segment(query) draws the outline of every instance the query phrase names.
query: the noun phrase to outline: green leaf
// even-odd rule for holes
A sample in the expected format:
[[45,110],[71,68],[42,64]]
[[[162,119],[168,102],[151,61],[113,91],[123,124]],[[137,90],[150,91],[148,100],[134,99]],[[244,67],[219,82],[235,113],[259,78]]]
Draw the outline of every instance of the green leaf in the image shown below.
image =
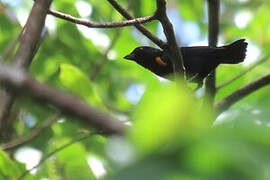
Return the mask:
[[166,86],[159,84],[152,85],[152,87],[147,90],[138,107],[133,114],[133,119],[135,120],[133,129],[130,132],[130,137],[135,144],[142,152],[147,154],[166,147],[167,148],[183,143],[187,140],[199,136],[205,129],[209,128],[212,120],[212,113],[205,108],[200,106],[196,99],[192,96],[190,91],[183,87],[174,85]]
[[181,0],[181,2],[178,7],[182,17],[186,20],[190,20],[199,22],[202,18],[204,15],[204,10],[203,5],[204,1],[200,0]]
[[16,163],[11,160],[4,151],[0,149],[0,177],[2,176],[14,178],[18,178],[19,177],[21,173],[19,168],[16,164]]
[[83,147],[79,144],[74,144],[62,150],[58,153],[57,152],[57,157],[59,164],[63,170],[64,172],[64,179],[69,180],[76,180],[74,179],[87,180],[96,179],[91,170],[87,162],[87,155]]
[[66,87],[74,93],[84,99],[87,103],[96,105],[100,107],[104,108],[102,101],[95,88],[91,83],[89,79],[84,73],[74,66],[73,66],[69,64],[61,64],[60,69],[61,67],[60,79],[61,81],[64,85]]

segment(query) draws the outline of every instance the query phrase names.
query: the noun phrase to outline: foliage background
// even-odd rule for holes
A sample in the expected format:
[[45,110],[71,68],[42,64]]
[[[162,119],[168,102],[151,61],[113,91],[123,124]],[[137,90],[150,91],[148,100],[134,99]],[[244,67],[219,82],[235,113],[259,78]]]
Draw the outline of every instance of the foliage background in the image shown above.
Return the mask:
[[[219,115],[212,128],[214,113],[211,108],[203,107],[200,90],[196,97],[184,87],[160,79],[148,71],[131,62],[123,60],[123,56],[128,54],[139,45],[154,45],[145,37],[132,27],[117,29],[89,29],[48,15],[41,46],[30,68],[30,73],[41,82],[51,84],[82,98],[88,103],[132,125],[125,138],[93,135],[61,150],[48,159],[35,171],[25,176],[24,179],[96,179],[101,174],[106,174],[107,179],[269,179],[269,150],[269,105],[270,107],[269,87],[262,88],[234,105],[231,109]],[[221,83],[237,74],[270,53],[270,2],[265,0],[223,0],[221,4],[220,29],[219,44],[226,44],[240,38],[246,38],[249,43],[248,56],[245,63],[237,65],[222,65],[217,70],[217,84]],[[33,161],[37,163],[42,157],[68,142],[92,131],[68,116],[61,116],[56,122],[49,126],[37,137],[23,145],[7,151],[0,151],[0,179],[17,179]],[[168,13],[174,25],[179,43],[184,46],[206,44],[208,27],[207,20],[207,2],[202,0],[169,0],[168,5]],[[57,113],[56,109],[46,104],[22,97],[16,101],[17,117],[11,132],[12,139],[17,139],[32,132],[37,127]],[[20,0],[12,1],[2,0],[0,5],[0,54],[4,53],[7,46],[19,33],[24,24],[32,5],[32,1]],[[65,13],[101,22],[119,21],[123,18],[106,1],[88,0],[82,1],[70,0],[54,1],[51,8]],[[220,100],[245,84],[269,72],[270,63],[266,61],[242,77],[218,91],[216,100]],[[149,15],[155,11],[155,2],[148,0],[119,0],[119,2],[137,17]],[[144,25],[151,31],[164,39],[160,25],[155,21]],[[108,54],[104,54],[114,38],[115,43]],[[96,68],[96,63],[103,61],[101,68]],[[96,77],[89,78],[97,69]]]

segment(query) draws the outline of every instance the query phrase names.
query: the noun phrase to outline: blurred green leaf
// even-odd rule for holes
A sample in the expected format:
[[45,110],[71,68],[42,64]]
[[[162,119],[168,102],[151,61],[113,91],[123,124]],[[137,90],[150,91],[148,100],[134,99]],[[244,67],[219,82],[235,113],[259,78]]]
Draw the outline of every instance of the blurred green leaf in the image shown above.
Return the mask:
[[179,12],[180,12],[182,17],[186,20],[190,20],[200,22],[198,21],[202,20],[202,17],[204,17],[204,7],[203,9],[204,1],[202,0],[179,0],[180,2],[178,8],[179,6]]
[[103,104],[101,99],[96,90],[91,83],[88,77],[77,68],[69,64],[63,64],[59,67],[61,67],[60,79],[65,86],[73,92],[78,95],[82,98],[86,100],[86,102],[91,103],[89,104],[94,104],[100,107],[103,107]]
[[74,180],[78,179],[83,180],[95,179],[95,178],[87,162],[87,154],[81,145],[77,144],[74,144],[70,146],[57,153],[57,158],[58,162],[63,169],[65,179],[68,180]]
[[18,178],[21,173],[22,173],[19,168],[16,164],[16,163],[12,161],[4,151],[0,149],[0,175],[6,178],[11,178],[13,179]]
[[172,85],[166,86],[159,84],[153,84],[145,93],[137,108],[133,114],[134,126],[131,130],[130,137],[137,147],[138,149],[147,154],[164,149],[169,149],[178,144],[185,144],[187,140],[200,136],[205,130],[209,128],[213,117],[211,111],[207,110],[207,108],[202,107],[196,101],[189,90],[181,86]]

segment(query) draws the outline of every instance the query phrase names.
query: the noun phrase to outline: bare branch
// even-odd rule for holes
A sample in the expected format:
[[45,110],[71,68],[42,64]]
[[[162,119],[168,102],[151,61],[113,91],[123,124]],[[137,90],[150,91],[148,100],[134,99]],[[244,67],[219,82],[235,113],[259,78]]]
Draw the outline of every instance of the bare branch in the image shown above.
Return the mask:
[[238,79],[244,75],[249,72],[262,63],[263,63],[269,59],[270,57],[269,55],[268,55],[257,61],[255,63],[251,65],[247,68],[234,77],[224,82],[216,88],[218,89],[218,90],[224,87],[225,86],[226,86]]
[[270,84],[270,74],[268,74],[264,76],[259,78],[248,84],[239,89],[234,92],[217,103],[215,104],[215,108],[216,108],[218,112],[222,112],[228,109],[235,103],[257,90],[261,88]]
[[149,22],[156,19],[155,15],[154,15],[143,17],[133,19],[119,22],[107,22],[101,23],[83,19],[74,17],[68,14],[63,13],[53,10],[49,10],[48,14],[50,14],[54,16],[74,23],[77,24],[83,25],[92,28],[116,28],[129,26],[137,24],[141,24]]
[[168,54],[173,65],[175,74],[176,73],[180,73],[182,76],[184,73],[185,68],[184,66],[181,52],[176,40],[175,35],[173,28],[173,26],[168,17],[166,11],[166,0],[157,0],[157,9],[156,13],[158,16],[158,18],[161,23],[163,27],[164,32],[168,42],[168,49],[169,53]]
[[[215,47],[217,45],[219,29],[219,16],[220,0],[208,0],[208,15],[209,29],[208,34],[209,42],[209,46],[213,46]],[[216,76],[215,69],[213,72],[209,74],[208,78],[206,80],[206,94],[207,102],[211,104],[213,104],[216,92]]]
[[48,85],[40,83],[31,77],[22,69],[16,66],[4,65],[0,65],[0,81],[11,91],[20,95],[25,95],[30,97],[36,100],[41,103],[48,103],[53,105],[59,109],[63,113],[75,116],[80,120],[88,125],[96,128],[105,134],[123,134],[126,127],[121,121],[116,120],[108,115],[90,106],[81,100],[76,97],[63,92],[51,87]]
[[[142,25],[140,24],[135,24],[134,26],[143,34],[147,37],[157,45],[161,48],[162,48],[167,44],[164,42],[148,30]],[[127,11],[117,2],[114,0],[107,0],[122,16],[129,20],[134,19],[134,17]]]

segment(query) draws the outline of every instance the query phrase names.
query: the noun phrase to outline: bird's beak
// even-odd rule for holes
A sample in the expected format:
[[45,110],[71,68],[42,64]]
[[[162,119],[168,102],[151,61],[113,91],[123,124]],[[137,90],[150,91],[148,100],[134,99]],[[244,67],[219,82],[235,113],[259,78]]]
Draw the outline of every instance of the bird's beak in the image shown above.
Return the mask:
[[135,60],[135,55],[134,54],[131,54],[127,55],[123,58],[126,59],[131,60]]

